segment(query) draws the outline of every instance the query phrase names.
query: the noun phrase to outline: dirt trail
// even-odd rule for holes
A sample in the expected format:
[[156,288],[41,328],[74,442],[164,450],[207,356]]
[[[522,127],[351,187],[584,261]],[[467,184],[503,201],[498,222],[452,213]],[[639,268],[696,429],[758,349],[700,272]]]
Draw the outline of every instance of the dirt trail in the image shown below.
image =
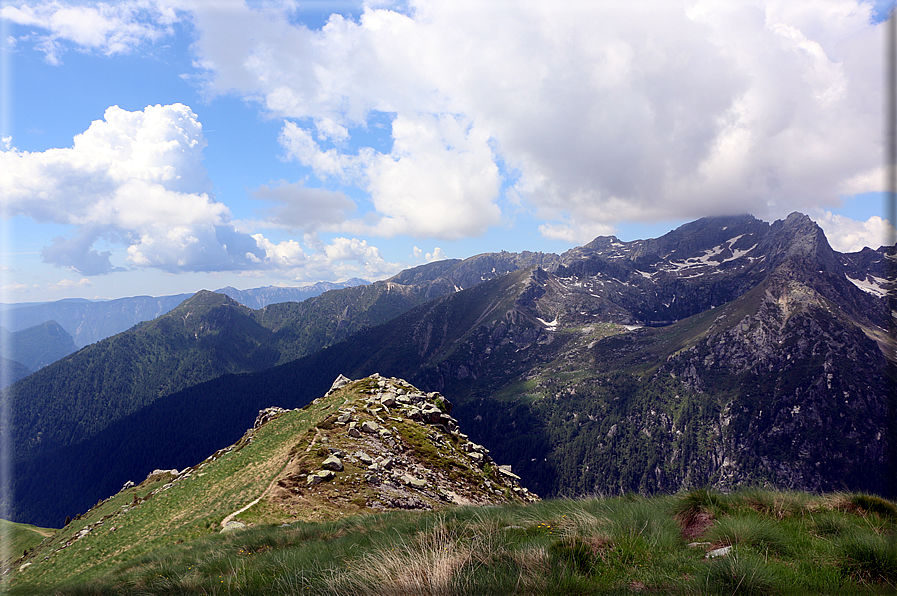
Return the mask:
[[[238,515],[246,511],[258,503],[273,489],[281,475],[289,465],[291,460],[288,460],[281,470],[276,474],[274,478],[260,496],[245,506],[231,513],[224,518],[219,525],[223,528]],[[321,434],[319,429],[315,429],[315,435],[306,450],[307,453],[314,447]]]

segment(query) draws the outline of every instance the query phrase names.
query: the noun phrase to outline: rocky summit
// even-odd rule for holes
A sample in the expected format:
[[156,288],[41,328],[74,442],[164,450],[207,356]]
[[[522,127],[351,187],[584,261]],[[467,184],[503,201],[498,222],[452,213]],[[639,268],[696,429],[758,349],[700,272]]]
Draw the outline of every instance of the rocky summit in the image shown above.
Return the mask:
[[[538,497],[520,485],[510,466],[497,465],[490,456],[488,449],[469,440],[451,414],[452,403],[438,392],[423,393],[405,381],[374,375],[354,382],[341,375],[324,397],[314,400],[307,409],[321,411],[321,421],[294,446],[294,455],[264,497],[285,516],[321,516],[337,508],[341,514],[347,510],[433,509],[451,505],[495,504],[508,501],[536,501]],[[287,412],[275,407],[261,411],[253,432],[269,420]]]

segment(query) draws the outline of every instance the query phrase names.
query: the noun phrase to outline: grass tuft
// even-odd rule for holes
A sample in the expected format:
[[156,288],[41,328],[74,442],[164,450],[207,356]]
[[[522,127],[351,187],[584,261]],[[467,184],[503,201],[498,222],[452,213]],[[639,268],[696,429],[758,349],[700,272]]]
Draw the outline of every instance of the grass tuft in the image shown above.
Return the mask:
[[766,565],[763,559],[755,555],[735,551],[729,556],[713,560],[705,568],[699,581],[702,593],[712,594],[739,595],[752,595],[763,596],[776,594],[780,592],[776,576],[770,567]]
[[897,589],[897,543],[892,535],[889,539],[881,536],[864,534],[851,537],[843,542],[839,550],[839,566],[843,573],[852,580],[861,582],[882,583],[888,585],[893,589]]

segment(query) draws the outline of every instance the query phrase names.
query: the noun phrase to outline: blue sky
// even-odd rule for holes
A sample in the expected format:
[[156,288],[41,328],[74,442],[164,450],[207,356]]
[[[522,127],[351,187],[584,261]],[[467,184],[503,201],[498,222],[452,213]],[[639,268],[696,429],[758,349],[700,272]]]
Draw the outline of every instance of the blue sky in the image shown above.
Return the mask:
[[209,0],[134,0],[115,3],[5,0],[0,6],[3,67],[0,119],[0,193],[4,198],[0,303],[167,294],[226,286],[301,285],[321,280],[380,279],[426,261],[502,250],[559,252],[609,233],[626,240],[654,237],[698,217],[748,212],[768,222],[802,210],[822,225],[835,249],[846,251],[882,244],[882,17],[888,4],[856,1],[634,3],[411,1],[333,2]]

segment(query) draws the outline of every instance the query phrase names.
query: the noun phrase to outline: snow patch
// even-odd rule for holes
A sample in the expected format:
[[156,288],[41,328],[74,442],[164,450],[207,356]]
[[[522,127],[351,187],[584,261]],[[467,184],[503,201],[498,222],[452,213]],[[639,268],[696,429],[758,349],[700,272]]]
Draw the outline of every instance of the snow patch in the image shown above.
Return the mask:
[[558,325],[557,315],[552,322],[548,322],[543,319],[537,317],[537,320],[541,322],[548,330],[553,330],[557,329]]
[[[887,280],[870,275],[865,280],[855,280],[848,276],[845,277],[857,287],[862,290],[877,297],[883,297],[887,296],[887,290],[884,286]],[[870,277],[872,281],[869,281]]]

